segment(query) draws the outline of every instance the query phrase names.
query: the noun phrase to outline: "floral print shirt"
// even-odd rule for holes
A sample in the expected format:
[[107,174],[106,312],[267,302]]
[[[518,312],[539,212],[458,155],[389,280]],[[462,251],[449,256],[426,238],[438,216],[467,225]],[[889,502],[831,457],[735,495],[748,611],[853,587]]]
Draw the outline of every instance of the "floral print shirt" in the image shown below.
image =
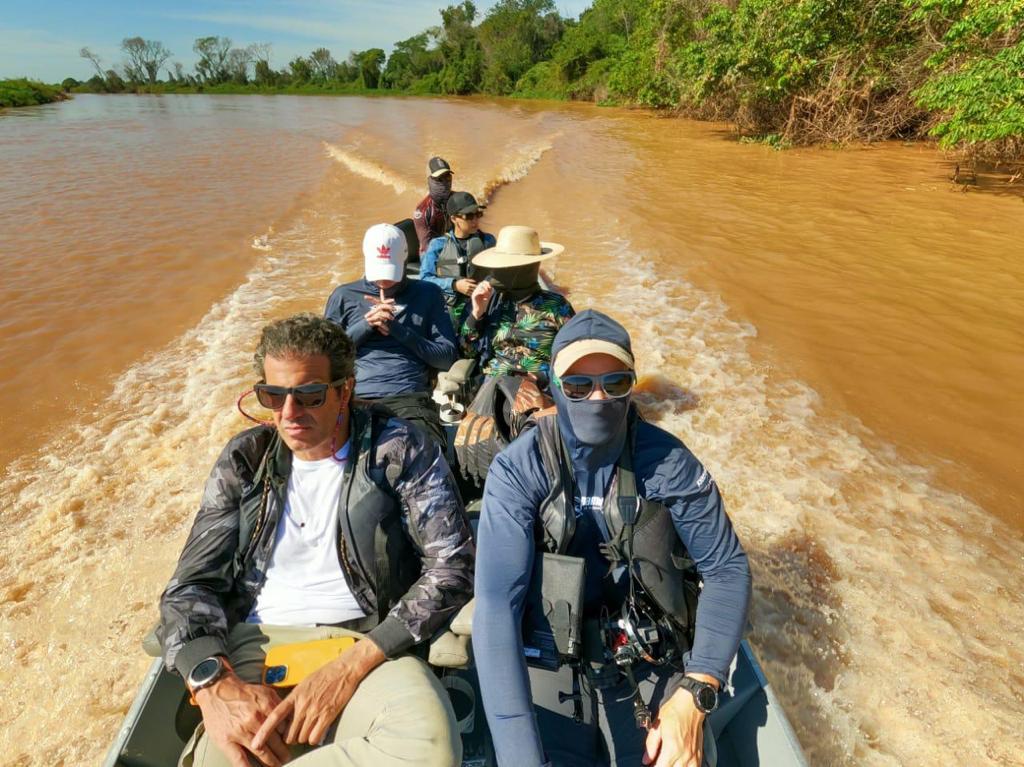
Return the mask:
[[569,301],[561,294],[545,290],[541,290],[520,302],[498,298],[493,301],[484,316],[477,320],[467,309],[461,326],[459,342],[463,356],[478,358],[481,372],[489,376],[528,372],[549,374],[552,343],[557,332],[575,313]]

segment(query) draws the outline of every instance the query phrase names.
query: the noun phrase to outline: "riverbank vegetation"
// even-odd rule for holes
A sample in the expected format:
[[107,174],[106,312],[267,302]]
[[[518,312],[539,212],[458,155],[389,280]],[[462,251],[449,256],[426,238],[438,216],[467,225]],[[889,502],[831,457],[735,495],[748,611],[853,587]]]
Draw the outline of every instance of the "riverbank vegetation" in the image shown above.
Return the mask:
[[179,62],[157,75],[172,55],[159,42],[127,37],[123,43],[124,64],[108,69],[86,48],[81,53],[95,65],[96,76],[77,88],[94,91],[207,92],[390,92],[428,94],[488,94],[517,97],[592,100],[600,103],[643,106],[693,117],[733,122],[743,137],[779,146],[935,137],[944,148],[958,150],[973,159],[1024,162],[1024,0],[596,0],[577,20],[560,17],[553,0],[500,0],[482,16],[469,0],[440,10],[441,24],[394,45],[390,57],[380,48],[352,52],[341,62],[322,46],[279,69],[271,68],[271,44],[235,48],[227,37],[206,37],[195,40],[196,68],[188,74]]
[[43,104],[61,100],[69,97],[58,87],[22,78],[20,79],[0,80],[0,108],[9,107],[17,107]]

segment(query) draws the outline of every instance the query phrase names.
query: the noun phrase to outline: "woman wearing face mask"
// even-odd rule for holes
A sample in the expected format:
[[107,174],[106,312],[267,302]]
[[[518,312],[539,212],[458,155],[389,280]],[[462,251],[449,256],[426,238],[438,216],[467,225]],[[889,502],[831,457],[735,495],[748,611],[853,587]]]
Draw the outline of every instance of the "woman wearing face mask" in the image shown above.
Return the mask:
[[[478,541],[473,642],[484,705],[500,765],[590,764],[617,765],[715,765],[715,745],[705,717],[717,707],[717,691],[727,680],[746,620],[751,588],[748,561],[727,517],[715,482],[678,438],[639,419],[630,402],[636,371],[630,339],[624,328],[605,314],[587,309],[561,328],[553,345],[552,391],[557,407],[495,458],[487,478]],[[543,552],[566,554],[585,564],[582,604],[575,609],[582,617],[580,665],[552,670],[527,667],[521,625],[535,559]],[[691,558],[704,584],[697,607],[685,564]],[[646,623],[645,633],[624,629],[626,617],[636,626]],[[557,637],[556,610],[550,621]]]
[[540,263],[563,252],[564,246],[540,241],[536,230],[523,226],[505,226],[499,232],[495,246],[477,254],[471,261],[476,270],[487,273],[487,278],[477,284],[470,297],[470,311],[464,319],[460,332],[460,346],[464,356],[478,359],[478,370],[489,376],[531,373],[546,381],[550,364],[551,348],[556,332],[575,314],[571,304],[562,294],[542,289],[539,282]]

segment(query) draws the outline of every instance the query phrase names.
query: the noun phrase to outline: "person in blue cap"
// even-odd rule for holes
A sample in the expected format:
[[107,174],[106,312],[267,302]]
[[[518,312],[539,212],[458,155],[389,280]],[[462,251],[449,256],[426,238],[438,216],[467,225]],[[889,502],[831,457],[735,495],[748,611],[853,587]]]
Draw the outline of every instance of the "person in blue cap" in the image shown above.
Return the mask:
[[[716,764],[714,741],[706,717],[716,706],[741,640],[752,590],[748,560],[727,516],[717,486],[704,467],[677,437],[641,419],[631,401],[636,374],[629,334],[619,323],[601,312],[586,309],[562,326],[554,340],[551,391],[557,406],[495,458],[486,481],[478,539],[473,642],[483,700],[499,764],[520,767],[567,764],[693,766]],[[522,619],[537,558],[546,551],[577,557],[585,563],[582,605],[571,607],[582,615],[582,649],[578,662],[551,671],[526,665]],[[698,580],[704,584],[696,601]]]

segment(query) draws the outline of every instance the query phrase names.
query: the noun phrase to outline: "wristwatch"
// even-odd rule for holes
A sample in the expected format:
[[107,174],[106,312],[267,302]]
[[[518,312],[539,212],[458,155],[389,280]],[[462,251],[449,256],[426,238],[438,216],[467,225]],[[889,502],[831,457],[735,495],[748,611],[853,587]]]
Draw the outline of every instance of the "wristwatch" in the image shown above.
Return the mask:
[[222,656],[211,656],[197,663],[189,673],[186,681],[189,689],[193,696],[200,690],[213,685],[229,668]]
[[715,710],[718,706],[719,698],[717,689],[712,685],[684,675],[679,686],[688,691],[693,695],[696,707],[700,711],[707,714]]

